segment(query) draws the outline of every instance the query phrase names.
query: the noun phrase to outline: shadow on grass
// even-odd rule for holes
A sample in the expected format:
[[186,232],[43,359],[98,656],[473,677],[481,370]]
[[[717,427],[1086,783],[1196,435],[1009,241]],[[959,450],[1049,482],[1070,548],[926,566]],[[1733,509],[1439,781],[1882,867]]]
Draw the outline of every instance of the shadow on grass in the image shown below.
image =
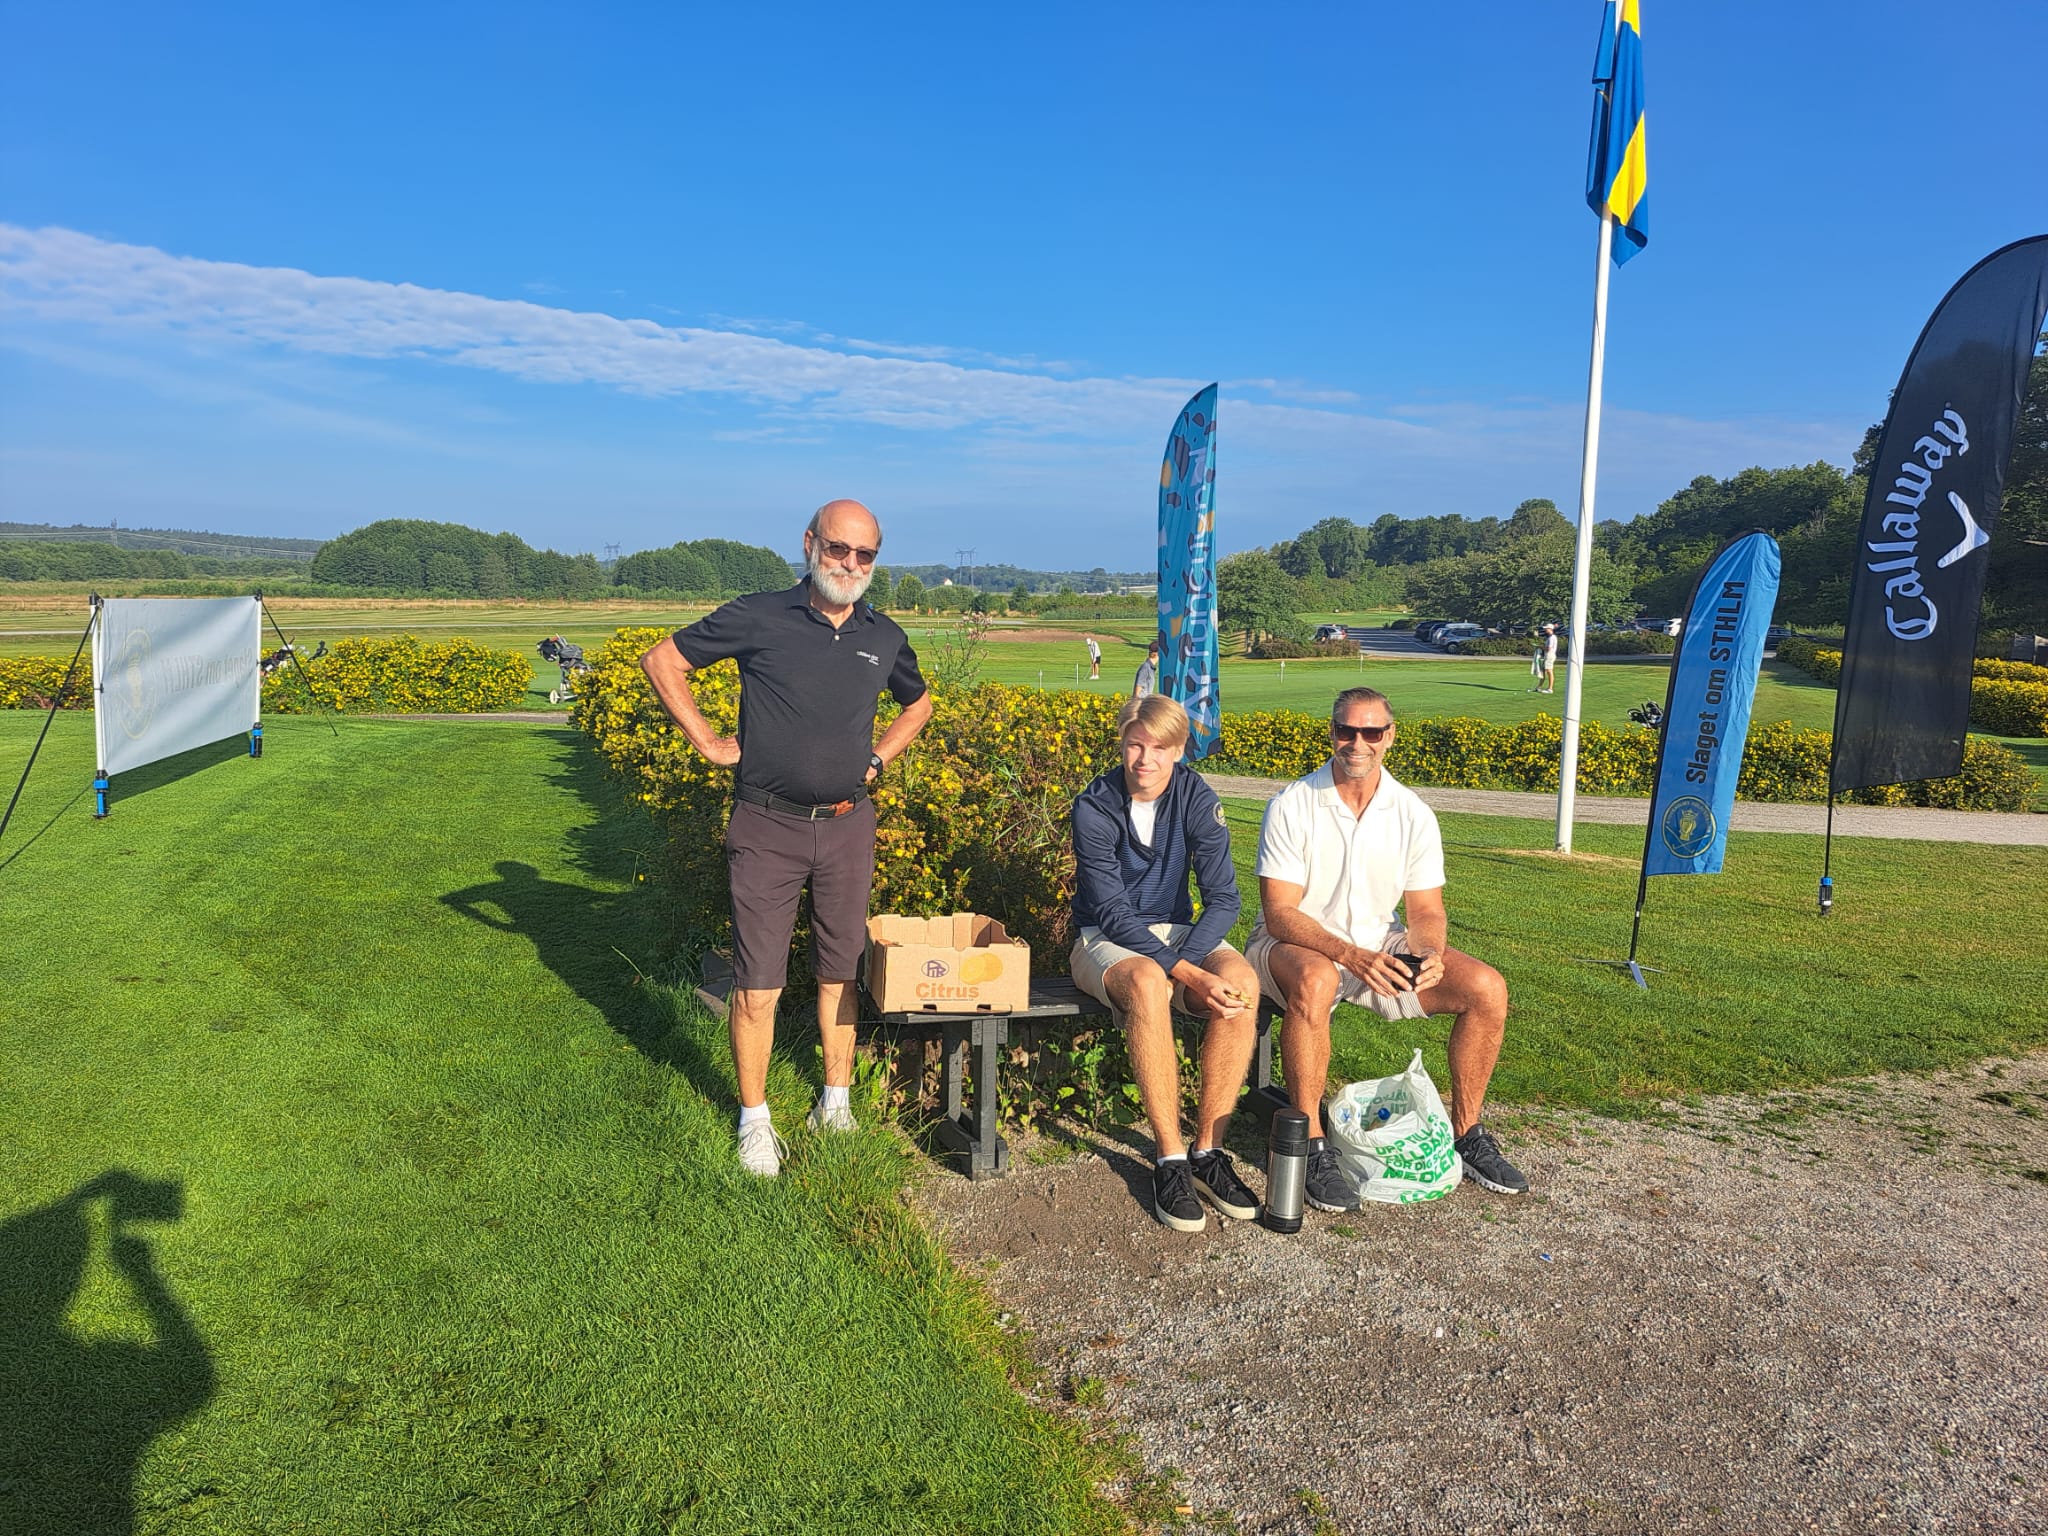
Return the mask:
[[[614,891],[573,880],[551,880],[525,861],[501,860],[494,865],[497,879],[441,895],[441,902],[471,920],[532,942],[539,959],[620,1036],[650,1060],[680,1073],[709,1103],[724,1105],[735,1102],[728,1064],[706,1048],[711,1031],[680,1027],[670,1008],[652,992],[635,952],[649,961],[672,946],[672,936],[663,936],[649,896],[635,888]],[[562,730],[545,733],[562,748],[549,781],[574,793],[595,813],[593,821],[570,830],[571,861],[587,875],[604,882],[628,880],[647,855],[631,845],[636,835],[651,839],[659,835],[623,797],[579,732]]]
[[189,776],[232,759],[249,757],[249,739],[245,734],[197,747],[171,757],[114,775],[110,781],[109,811],[111,816],[117,813],[121,804],[165,787]]
[[58,824],[60,820],[92,791],[89,786],[78,791],[67,801],[37,830],[18,842],[10,840],[10,846],[4,857],[0,857],[0,870],[4,870]]
[[[0,1527],[15,1536],[124,1536],[135,1529],[135,1481],[142,1458],[157,1437],[198,1411],[215,1393],[216,1375],[203,1340],[156,1270],[151,1244],[133,1229],[136,1222],[177,1220],[182,1213],[182,1186],[114,1169],[88,1182],[56,1202],[0,1223]],[[106,1200],[110,1263],[149,1322],[153,1342],[83,1338],[68,1327],[67,1316],[84,1279],[93,1246],[94,1203]]]

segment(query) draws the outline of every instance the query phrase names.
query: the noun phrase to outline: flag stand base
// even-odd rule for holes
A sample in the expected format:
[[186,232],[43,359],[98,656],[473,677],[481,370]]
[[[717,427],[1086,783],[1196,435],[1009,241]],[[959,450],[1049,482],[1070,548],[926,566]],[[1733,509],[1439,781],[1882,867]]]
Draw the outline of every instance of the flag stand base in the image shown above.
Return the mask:
[[1588,957],[1573,957],[1575,962],[1605,966],[1625,971],[1641,990],[1650,990],[1644,973],[1664,974],[1664,968],[1645,966],[1634,960],[1611,960]]

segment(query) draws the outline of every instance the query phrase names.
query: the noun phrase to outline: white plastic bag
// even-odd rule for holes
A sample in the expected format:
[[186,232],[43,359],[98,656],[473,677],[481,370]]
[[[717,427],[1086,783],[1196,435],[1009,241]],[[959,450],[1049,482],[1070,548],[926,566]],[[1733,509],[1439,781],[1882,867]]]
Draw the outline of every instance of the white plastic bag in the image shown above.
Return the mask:
[[1344,1172],[1355,1181],[1364,1200],[1385,1203],[1412,1203],[1440,1198],[1456,1187],[1463,1175],[1462,1160],[1456,1152],[1450,1118],[1417,1049],[1407,1070],[1399,1075],[1345,1085],[1332,1099],[1324,1114],[1325,1132]]

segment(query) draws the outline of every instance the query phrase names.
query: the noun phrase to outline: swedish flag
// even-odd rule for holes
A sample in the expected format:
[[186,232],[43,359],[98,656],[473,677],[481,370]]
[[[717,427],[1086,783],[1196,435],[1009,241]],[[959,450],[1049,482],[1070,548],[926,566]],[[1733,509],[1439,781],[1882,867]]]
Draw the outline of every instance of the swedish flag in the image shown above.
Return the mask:
[[1596,213],[1612,213],[1617,226],[1612,259],[1619,266],[1647,246],[1646,166],[1639,0],[1607,3],[1593,78],[1596,94],[1587,172],[1587,202]]

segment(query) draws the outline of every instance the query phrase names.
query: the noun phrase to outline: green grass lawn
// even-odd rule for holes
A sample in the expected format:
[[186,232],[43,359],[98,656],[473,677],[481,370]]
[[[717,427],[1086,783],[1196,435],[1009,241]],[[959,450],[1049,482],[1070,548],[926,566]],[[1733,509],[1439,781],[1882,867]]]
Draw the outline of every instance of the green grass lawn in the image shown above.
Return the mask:
[[[1643,993],[1621,971],[1576,960],[1626,957],[1643,838],[1638,828],[1580,825],[1571,858],[1551,854],[1550,822],[1443,814],[1451,943],[1494,964],[1509,983],[1512,1015],[1490,1102],[1638,1113],[1664,1099],[1799,1086],[1879,1071],[1921,1071],[2048,1044],[2048,957],[2039,941],[2040,893],[2048,889],[2048,850],[1838,838],[1835,847],[1836,910],[1824,920],[1815,913],[1821,850],[1819,837],[1734,832],[1723,874],[1651,880],[1639,960],[1665,969]],[[1446,1024],[1390,1023],[1346,1004],[1334,1024],[1333,1083],[1400,1070],[1417,1044],[1442,1082]],[[1243,945],[1257,900],[1255,863],[1260,804],[1225,801],[1247,918],[1233,940]]]
[[[275,720],[261,761],[233,742],[118,779],[113,817],[90,818],[91,721],[61,717],[0,851],[0,910],[7,956],[0,1006],[0,1531],[156,1531],[1043,1531],[1114,1529],[1119,1517],[1093,1493],[1104,1457],[1016,1393],[986,1303],[913,1221],[898,1194],[920,1163],[885,1129],[822,1142],[800,1130],[815,1084],[811,1031],[796,1032],[770,1090],[795,1156],[779,1183],[753,1182],[736,1170],[724,1026],[635,972],[655,968],[664,937],[634,871],[650,831],[622,811],[579,737],[552,727]],[[0,769],[10,791],[40,718],[0,714]]]

